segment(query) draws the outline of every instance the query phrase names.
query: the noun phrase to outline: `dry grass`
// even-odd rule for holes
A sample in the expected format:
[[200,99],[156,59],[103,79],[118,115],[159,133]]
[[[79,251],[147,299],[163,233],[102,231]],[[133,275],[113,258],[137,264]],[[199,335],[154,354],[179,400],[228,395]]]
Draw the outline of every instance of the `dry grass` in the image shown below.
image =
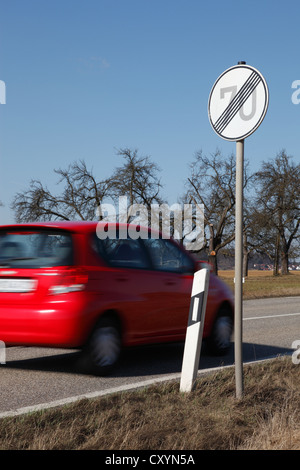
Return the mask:
[[145,389],[127,392],[92,400],[85,400],[68,406],[13,418],[0,419],[0,449],[5,450],[19,449],[52,450],[57,449],[88,450],[172,450],[229,449],[233,450],[266,449],[300,449],[300,365],[294,365],[290,357],[282,357],[275,360],[244,367],[244,397],[240,400],[235,399],[235,385],[234,368],[228,369],[204,376],[198,379],[196,389],[188,394],[180,393],[178,382],[152,386]]
[[[256,299],[270,297],[296,296],[300,295],[300,271],[296,271],[290,272],[290,274],[286,276],[273,276],[272,271],[263,271],[249,270],[249,274],[245,279],[243,286],[243,299]],[[223,280],[234,290],[234,270],[230,270],[226,271],[224,270],[219,272],[219,277]]]
[[[195,390],[189,394],[180,394],[178,382],[152,386],[146,389],[123,393],[92,400],[85,400],[68,406],[13,418],[0,419],[0,450],[19,450],[23,449],[42,450],[162,450],[274,450],[278,449],[291,450],[300,449],[300,365],[294,365],[290,357],[283,357],[275,360],[244,367],[244,382],[245,392],[242,400],[235,399],[235,386],[234,367],[199,378]],[[244,299],[281,296],[300,295],[300,272],[294,272],[287,276],[273,277],[271,272],[259,271],[250,271],[244,286]],[[233,288],[234,271],[221,271],[220,276]]]

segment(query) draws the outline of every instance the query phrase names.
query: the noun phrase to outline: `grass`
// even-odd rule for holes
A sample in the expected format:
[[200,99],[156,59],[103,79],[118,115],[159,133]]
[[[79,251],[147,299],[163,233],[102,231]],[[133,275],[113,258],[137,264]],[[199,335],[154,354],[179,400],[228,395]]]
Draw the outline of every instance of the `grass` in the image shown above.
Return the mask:
[[[244,300],[270,297],[296,296],[300,295],[300,271],[294,271],[285,276],[280,275],[274,277],[272,271],[263,271],[249,270],[249,274],[245,279],[243,286],[243,296]],[[226,271],[224,270],[219,272],[219,277],[223,280],[234,290],[234,271],[230,270]]]
[[200,377],[193,392],[185,394],[180,391],[178,382],[154,385],[147,388],[80,402],[60,408],[42,411],[19,417],[0,419],[0,450],[161,450],[251,450],[280,449],[291,450],[300,448],[300,365],[293,364],[290,357],[281,357],[271,361],[244,367],[244,397],[238,401],[235,397],[235,386],[234,367]]
[[[290,356],[284,356],[271,361],[244,366],[244,397],[238,401],[235,396],[235,384],[234,367],[199,377],[194,391],[188,394],[180,393],[178,382],[154,385],[144,389],[121,393],[91,400],[84,400],[67,406],[0,420],[0,450],[175,450],[273,450],[278,449],[291,450],[300,449],[300,365],[294,365]],[[250,271],[244,286],[244,299],[281,296],[300,295],[300,272],[294,272],[287,276],[274,277],[270,272]],[[233,288],[234,271],[222,271],[219,276]]]

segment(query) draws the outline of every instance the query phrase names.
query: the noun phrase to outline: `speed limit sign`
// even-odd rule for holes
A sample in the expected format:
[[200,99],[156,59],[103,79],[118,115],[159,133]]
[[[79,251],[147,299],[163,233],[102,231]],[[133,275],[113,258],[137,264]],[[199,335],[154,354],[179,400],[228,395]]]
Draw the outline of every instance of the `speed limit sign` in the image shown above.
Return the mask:
[[226,140],[235,141],[243,140],[254,132],[261,123],[265,116],[268,106],[269,96],[267,84],[263,76],[254,67],[244,64],[240,64],[230,68],[221,74],[213,86],[209,98],[208,108],[209,120],[215,132],[221,137]]
[[223,139],[236,142],[236,166],[235,170],[236,178],[235,221],[235,309],[234,318],[235,350],[236,392],[238,399],[242,396],[243,388],[242,331],[243,309],[243,216],[244,139],[252,134],[259,126],[263,120],[267,111],[269,99],[268,87],[264,78],[254,67],[248,65],[244,62],[240,62],[235,66],[231,67],[221,74],[214,84],[209,96],[208,109],[209,120],[215,132]]

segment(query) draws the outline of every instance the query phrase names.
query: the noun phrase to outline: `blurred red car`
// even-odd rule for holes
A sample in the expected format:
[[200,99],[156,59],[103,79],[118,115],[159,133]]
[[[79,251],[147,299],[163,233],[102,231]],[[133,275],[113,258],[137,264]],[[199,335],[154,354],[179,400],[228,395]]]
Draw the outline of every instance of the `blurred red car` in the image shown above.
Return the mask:
[[[0,340],[9,345],[46,346],[64,348],[84,348],[95,373],[105,374],[116,364],[123,347],[162,342],[181,341],[185,338],[190,304],[193,275],[200,267],[190,254],[172,240],[164,239],[143,228],[139,239],[124,236],[127,232],[127,225],[114,225],[115,237],[108,236],[104,239],[99,238],[99,227],[104,234],[104,227],[96,222],[53,222],[0,226]],[[228,350],[233,326],[233,301],[231,292],[221,280],[211,274],[203,338],[207,338],[214,351],[222,354]]]

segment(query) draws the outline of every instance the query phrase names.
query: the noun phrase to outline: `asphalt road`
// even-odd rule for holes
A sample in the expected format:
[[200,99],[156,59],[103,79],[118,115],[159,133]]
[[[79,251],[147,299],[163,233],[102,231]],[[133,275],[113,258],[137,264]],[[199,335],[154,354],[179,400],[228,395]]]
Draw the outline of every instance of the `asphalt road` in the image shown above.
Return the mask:
[[[87,374],[82,363],[78,352],[41,348],[25,348],[21,347],[7,348],[6,352],[5,363],[0,366],[1,381],[0,390],[0,417],[9,414],[23,412],[25,407],[43,406],[50,403],[53,405],[70,401],[79,396],[92,396],[125,387],[131,387],[135,384],[143,384],[148,382],[180,377],[184,346],[183,344],[173,344],[164,346],[160,345],[129,350],[125,352],[119,365],[111,377],[95,377]],[[290,297],[285,298],[244,301],[243,342],[243,359],[244,363],[293,352],[292,345],[293,341],[300,340],[300,297]],[[204,348],[201,356],[199,369],[204,370],[234,363],[234,344],[226,357],[213,357],[208,355]]]

